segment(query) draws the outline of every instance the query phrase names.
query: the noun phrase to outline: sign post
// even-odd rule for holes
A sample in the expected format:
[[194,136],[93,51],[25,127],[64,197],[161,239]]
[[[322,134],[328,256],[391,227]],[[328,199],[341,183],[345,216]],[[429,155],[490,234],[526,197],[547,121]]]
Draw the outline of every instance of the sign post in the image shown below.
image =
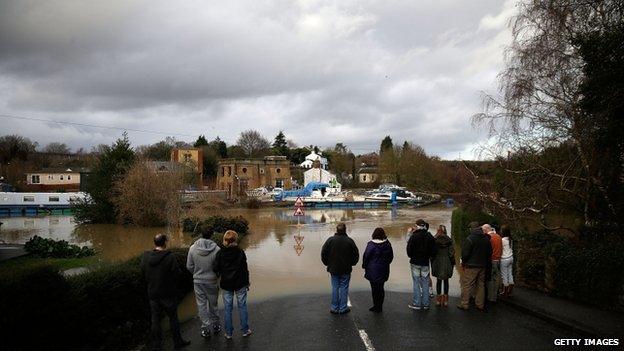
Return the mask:
[[294,216],[297,217],[297,222],[298,234],[294,236],[295,241],[296,243],[294,247],[297,254],[299,256],[303,250],[303,246],[302,243],[304,238],[300,232],[301,225],[300,224],[300,217],[305,215],[304,210],[303,212],[304,203],[300,196],[295,201],[294,208],[295,206]]

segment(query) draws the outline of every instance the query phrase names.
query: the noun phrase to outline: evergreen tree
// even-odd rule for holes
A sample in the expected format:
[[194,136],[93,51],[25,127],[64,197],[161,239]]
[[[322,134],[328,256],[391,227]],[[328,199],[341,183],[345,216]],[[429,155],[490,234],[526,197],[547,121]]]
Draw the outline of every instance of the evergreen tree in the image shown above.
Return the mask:
[[133,163],[135,159],[135,154],[132,149],[126,132],[124,132],[122,138],[118,139],[112,146],[106,148],[99,158],[98,162],[89,178],[85,189],[89,196],[90,200],[77,204],[75,212],[75,219],[80,222],[105,223],[112,223],[116,221],[117,209],[112,199],[114,195],[114,184],[122,179],[125,173]]
[[380,155],[384,153],[385,151],[394,149],[393,148],[393,143],[391,138],[388,134],[382,141],[380,147]]
[[284,131],[280,131],[275,138],[273,143],[272,146],[274,153],[277,155],[289,156],[289,150],[285,136],[283,132]]
[[208,145],[208,142],[204,135],[200,135],[196,141],[195,140],[194,147],[199,147]]

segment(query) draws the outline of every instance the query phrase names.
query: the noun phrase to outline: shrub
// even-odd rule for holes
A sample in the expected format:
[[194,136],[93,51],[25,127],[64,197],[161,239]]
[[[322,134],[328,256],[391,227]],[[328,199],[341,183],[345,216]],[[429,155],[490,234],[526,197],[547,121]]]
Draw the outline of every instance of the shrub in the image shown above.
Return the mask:
[[81,247],[76,245],[70,244],[64,240],[59,241],[51,239],[45,239],[35,235],[24,245],[24,249],[30,254],[38,257],[67,258],[79,258],[95,255],[95,250],[86,246]]
[[499,225],[499,220],[495,217],[486,213],[472,209],[468,209],[460,207],[452,211],[451,226],[451,233],[452,237],[455,242],[462,243],[465,238],[469,233],[468,227],[471,222],[475,221],[481,224],[488,223],[494,225]]
[[252,197],[250,197],[245,200],[244,204],[243,204],[245,208],[252,209],[257,209],[261,207],[262,203],[260,199]]
[[554,293],[560,296],[591,304],[610,306],[617,306],[624,310],[624,306],[620,305],[619,296],[623,293],[622,288],[624,278],[621,270],[624,265],[624,244],[610,244],[602,242],[580,243],[574,243],[567,240],[558,243],[550,244],[547,248],[554,260],[555,264],[554,277]]
[[607,243],[595,240],[577,240],[566,238],[546,230],[535,232],[525,232],[519,231],[514,233],[515,241],[514,251],[516,268],[516,280],[525,286],[577,301],[600,306],[610,307],[615,306],[620,309],[624,309],[618,297],[623,293],[622,286],[624,279],[620,268],[624,266],[624,243]]
[[212,228],[214,232],[223,233],[228,230],[233,230],[240,234],[246,234],[249,229],[249,223],[244,217],[240,216],[232,217],[216,216],[212,216],[203,221],[198,221],[193,219],[187,218],[182,221],[183,230],[186,232],[191,232],[196,235],[200,235],[209,228]]
[[[2,332],[2,348],[6,350],[62,350],[67,342],[68,336],[73,334],[73,324],[66,323],[64,316],[79,306],[72,306],[69,297],[69,285],[58,269],[46,264],[3,267],[0,273],[0,326]],[[22,337],[27,329],[30,337]]]
[[[130,349],[145,340],[149,325],[149,309],[146,288],[139,266],[140,257],[128,261],[107,265],[86,273],[66,278],[57,270],[48,265],[33,265],[26,267],[13,267],[0,271],[0,328],[3,332],[3,348],[6,344],[8,349],[111,350]],[[181,297],[192,290],[192,276],[184,267],[187,251],[179,248],[173,251],[183,273],[181,279],[177,284]],[[34,337],[28,338],[21,337],[24,330],[31,330]]]
[[178,222],[181,209],[181,199],[179,190],[184,187],[184,169],[159,170],[147,161],[141,160],[134,163],[129,169],[123,178],[114,184],[115,195],[112,202],[116,205],[118,212],[118,222],[129,223],[142,226],[161,226]]

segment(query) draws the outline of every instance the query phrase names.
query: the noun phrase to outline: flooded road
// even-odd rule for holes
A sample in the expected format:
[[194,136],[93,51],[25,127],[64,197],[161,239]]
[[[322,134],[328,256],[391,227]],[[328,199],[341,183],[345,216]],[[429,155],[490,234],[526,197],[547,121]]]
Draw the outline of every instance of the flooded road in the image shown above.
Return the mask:
[[[429,222],[433,234],[440,223],[446,225],[450,232],[451,209],[436,206],[417,209],[380,210],[364,209],[308,209],[299,226],[292,209],[236,209],[224,211],[222,215],[241,215],[249,221],[250,233],[241,241],[241,246],[246,252],[249,264],[251,285],[249,301],[296,294],[329,292],[330,284],[328,274],[320,260],[320,250],[326,239],[334,234],[337,222],[346,222],[348,234],[354,239],[360,251],[360,262],[352,271],[351,290],[368,290],[369,286],[361,267],[361,256],[376,226],[384,228],[394,249],[395,258],[391,266],[390,278],[386,285],[386,290],[408,292],[412,290],[412,284],[409,261],[406,254],[406,228],[413,225],[419,217]],[[32,218],[2,218],[3,224],[0,233],[0,239],[12,243],[24,243],[34,235],[64,240],[81,245],[93,245],[103,261],[113,261],[131,258],[152,247],[152,237],[159,232],[166,232],[171,236],[170,247],[188,247],[194,241],[193,237],[178,230],[168,230],[164,228],[146,228],[116,225],[76,225],[70,215]],[[189,296],[182,305],[181,316],[194,313],[194,303]],[[451,284],[451,295],[459,295],[458,275],[455,271]]]

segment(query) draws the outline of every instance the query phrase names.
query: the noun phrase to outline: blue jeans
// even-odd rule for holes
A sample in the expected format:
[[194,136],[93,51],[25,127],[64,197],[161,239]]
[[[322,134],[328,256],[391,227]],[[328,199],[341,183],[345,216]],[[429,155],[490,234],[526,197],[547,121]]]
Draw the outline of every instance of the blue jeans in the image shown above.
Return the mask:
[[413,281],[413,305],[418,306],[425,307],[429,307],[430,303],[429,290],[429,266],[422,266],[411,264],[411,270]]
[[331,274],[332,293],[331,306],[330,305],[331,310],[341,313],[345,311],[348,307],[347,305],[349,284],[350,280],[351,274],[345,274],[339,275]]
[[224,310],[224,314],[225,330],[226,334],[231,336],[233,333],[232,310],[233,310],[233,297],[236,293],[237,302],[237,306],[239,311],[239,315],[241,326],[241,330],[244,332],[249,330],[248,319],[248,314],[246,301],[247,297],[248,287],[245,287],[235,291],[230,291],[224,290],[222,296],[223,296]]

